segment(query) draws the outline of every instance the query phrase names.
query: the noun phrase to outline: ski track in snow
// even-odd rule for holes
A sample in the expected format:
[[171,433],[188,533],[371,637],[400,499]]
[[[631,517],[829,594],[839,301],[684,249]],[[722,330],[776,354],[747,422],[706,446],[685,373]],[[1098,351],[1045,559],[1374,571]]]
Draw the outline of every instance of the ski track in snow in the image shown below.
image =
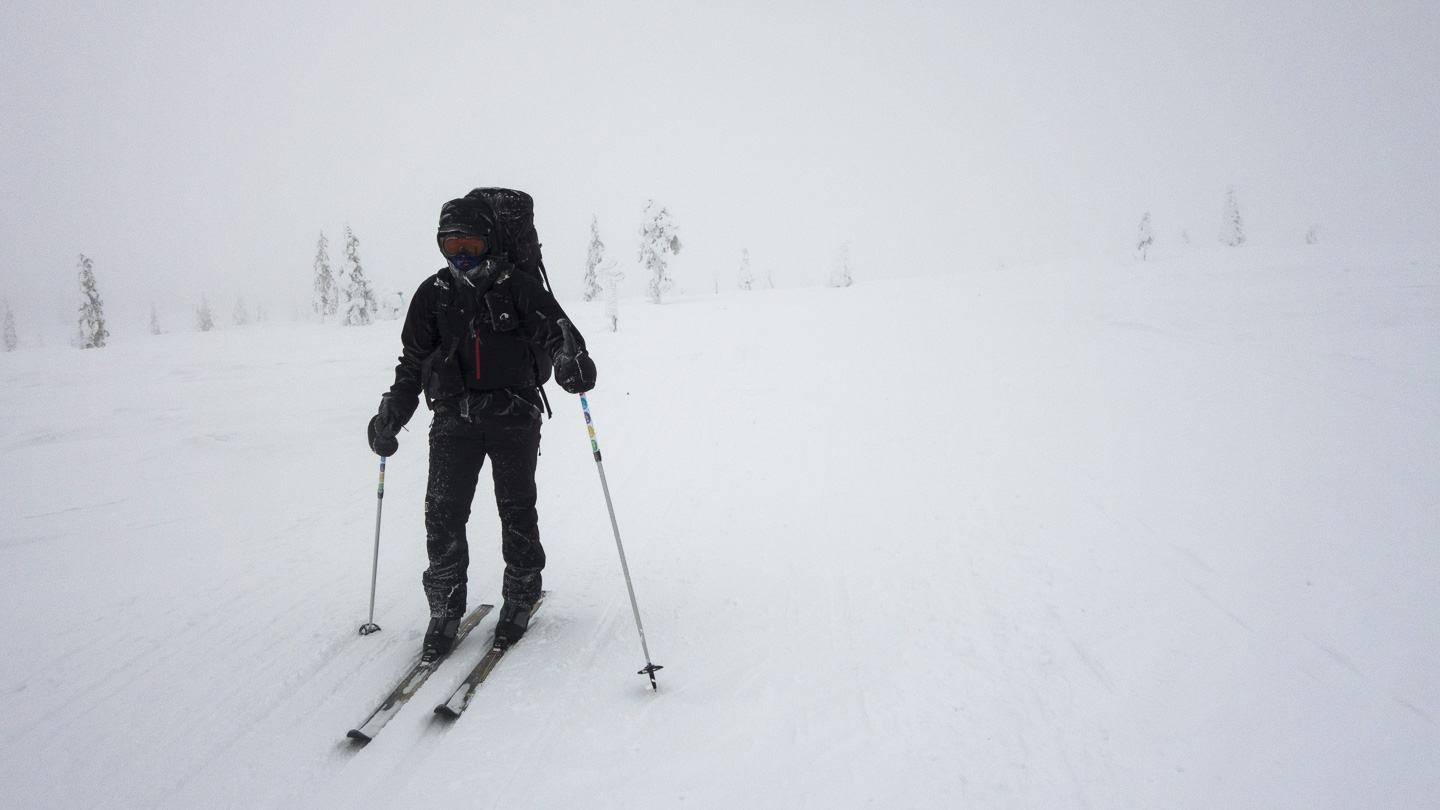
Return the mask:
[[[1433,259],[1247,251],[1135,265],[1058,267],[961,274],[839,290],[783,290],[688,298],[658,307],[629,301],[615,335],[603,330],[600,306],[570,304],[601,368],[591,407],[661,689],[651,694],[578,402],[554,390],[538,474],[549,595],[526,639],[506,656],[457,722],[430,713],[481,655],[496,621],[490,616],[369,746],[343,739],[408,666],[423,631],[425,411],[418,413],[388,470],[375,636],[355,634],[367,611],[377,463],[362,434],[399,352],[397,322],[352,329],[277,324],[119,344],[100,351],[37,350],[0,355],[0,462],[8,472],[0,510],[0,805],[22,807],[1118,807],[1429,807],[1440,790],[1440,716],[1434,496],[1440,440],[1440,270]],[[499,601],[500,542],[486,473],[470,520],[472,601]]]

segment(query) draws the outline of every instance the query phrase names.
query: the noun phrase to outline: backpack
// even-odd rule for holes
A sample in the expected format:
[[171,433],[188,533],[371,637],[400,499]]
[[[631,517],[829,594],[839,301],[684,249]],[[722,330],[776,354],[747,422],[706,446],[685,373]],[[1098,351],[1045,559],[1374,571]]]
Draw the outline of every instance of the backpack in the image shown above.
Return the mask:
[[[541,247],[534,224],[534,203],[531,195],[519,190],[491,187],[473,189],[464,198],[482,201],[494,211],[498,233],[493,235],[498,243],[494,249],[517,268],[540,281],[547,291],[551,290],[543,263]],[[542,345],[531,342],[530,346],[536,383],[548,412],[549,406],[542,387],[552,377],[552,359]]]
[[482,200],[494,210],[499,228],[499,252],[503,253],[509,261],[523,271],[540,280],[547,290],[551,289],[545,271],[541,254],[541,246],[534,224],[534,207],[533,198],[523,191],[501,188],[477,188],[467,194],[465,198]]

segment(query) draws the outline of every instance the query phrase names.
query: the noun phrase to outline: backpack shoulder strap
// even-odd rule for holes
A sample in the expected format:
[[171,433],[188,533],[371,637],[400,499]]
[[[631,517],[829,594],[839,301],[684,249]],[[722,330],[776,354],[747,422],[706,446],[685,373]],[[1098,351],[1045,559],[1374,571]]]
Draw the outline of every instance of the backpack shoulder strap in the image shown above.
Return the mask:
[[439,290],[433,300],[434,312],[439,330],[441,355],[447,362],[453,359],[469,319],[463,305],[464,298],[457,289],[460,283],[443,268],[436,276],[434,283]]

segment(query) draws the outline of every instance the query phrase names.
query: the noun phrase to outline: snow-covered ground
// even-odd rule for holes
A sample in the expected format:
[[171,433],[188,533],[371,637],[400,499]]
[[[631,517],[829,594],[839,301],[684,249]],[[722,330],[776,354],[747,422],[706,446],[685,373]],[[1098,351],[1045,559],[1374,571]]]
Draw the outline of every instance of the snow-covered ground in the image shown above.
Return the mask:
[[[416,652],[426,613],[420,589],[426,412],[422,409],[389,466],[375,636],[355,634],[367,611],[377,465],[362,436],[398,353],[398,322],[358,328],[274,324],[131,341],[97,351],[31,350],[0,356],[0,805],[19,808],[400,807],[847,807],[1424,808],[1440,794],[1440,518],[1440,260],[1433,254],[1268,253],[1249,248],[1165,261],[980,271],[848,288],[743,292],[622,307],[620,333],[603,332],[600,305],[569,304],[598,361],[602,385],[589,397],[662,690],[649,690],[578,402],[554,390],[539,473],[550,599],[459,721],[446,725],[429,712],[479,654],[494,615],[368,748],[345,740]],[[471,522],[473,601],[499,597],[498,523],[484,487]]]

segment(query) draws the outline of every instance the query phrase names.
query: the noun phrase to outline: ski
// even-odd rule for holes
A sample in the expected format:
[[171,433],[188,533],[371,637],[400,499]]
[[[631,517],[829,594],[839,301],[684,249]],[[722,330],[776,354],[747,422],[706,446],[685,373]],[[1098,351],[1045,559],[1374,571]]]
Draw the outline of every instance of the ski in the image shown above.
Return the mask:
[[[459,717],[468,706],[474,694],[509,648],[495,643],[493,636],[490,648],[457,688],[447,701],[436,706],[434,712],[439,715],[453,719]],[[531,608],[530,615],[532,618],[544,597],[543,593],[541,597]]]
[[[408,672],[364,723],[348,732],[346,736],[361,743],[368,743],[401,709],[450,653],[431,663],[422,663],[417,655],[415,662]],[[451,653],[492,609],[492,605],[482,604],[465,617],[457,631],[455,641],[451,648]]]

